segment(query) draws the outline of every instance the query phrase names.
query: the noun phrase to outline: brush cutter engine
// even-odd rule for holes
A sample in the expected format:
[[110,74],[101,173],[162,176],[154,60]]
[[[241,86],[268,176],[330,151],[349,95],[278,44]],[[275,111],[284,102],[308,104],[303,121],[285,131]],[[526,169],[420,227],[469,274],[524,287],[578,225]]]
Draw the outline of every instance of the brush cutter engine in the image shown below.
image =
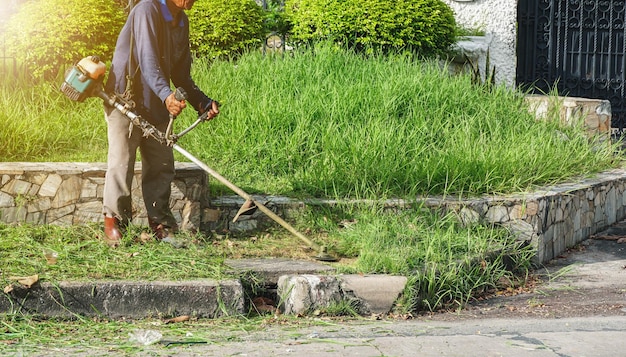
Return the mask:
[[102,83],[106,72],[106,67],[104,63],[100,61],[99,56],[90,56],[82,59],[75,65],[67,71],[63,82],[60,89],[69,99],[80,102],[84,101],[87,97],[98,96],[97,91]]

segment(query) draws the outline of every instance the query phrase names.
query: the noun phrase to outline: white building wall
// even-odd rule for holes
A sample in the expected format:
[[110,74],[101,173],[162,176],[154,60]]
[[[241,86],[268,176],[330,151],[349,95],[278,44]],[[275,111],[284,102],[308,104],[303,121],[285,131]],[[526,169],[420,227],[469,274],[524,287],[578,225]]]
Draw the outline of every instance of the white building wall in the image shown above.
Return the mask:
[[442,0],[451,7],[454,12],[458,24],[468,28],[483,30],[487,35],[491,35],[491,43],[489,49],[490,60],[492,68],[495,66],[496,80],[499,83],[504,83],[509,86],[514,86],[516,73],[517,9],[517,0]]

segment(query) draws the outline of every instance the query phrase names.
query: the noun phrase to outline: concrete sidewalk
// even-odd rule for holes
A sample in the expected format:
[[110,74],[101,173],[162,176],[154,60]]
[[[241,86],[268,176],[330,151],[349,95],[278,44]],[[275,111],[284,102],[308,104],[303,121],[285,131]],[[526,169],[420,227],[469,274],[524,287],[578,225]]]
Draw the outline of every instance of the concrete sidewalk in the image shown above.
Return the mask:
[[281,356],[333,357],[390,356],[400,357],[429,356],[523,357],[530,356],[551,357],[580,356],[608,357],[623,356],[626,349],[626,316],[533,320],[525,319],[485,319],[466,321],[428,321],[419,319],[404,321],[356,321],[302,328],[285,328],[275,325],[261,332],[229,334],[228,341],[216,334],[215,338],[202,345],[173,345],[165,348],[162,344],[146,346],[144,355],[163,356],[169,355],[184,356],[245,356],[252,357]]
[[516,318],[478,319],[454,321],[436,321],[425,319],[399,320],[369,320],[319,321],[316,325],[276,324],[252,331],[240,329],[215,328],[211,331],[199,333],[193,326],[180,325],[179,329],[188,332],[195,343],[185,343],[186,338],[176,337],[164,331],[157,342],[145,346],[138,343],[128,343],[128,330],[120,330],[121,341],[111,341],[107,344],[69,344],[60,347],[42,346],[22,351],[20,345],[10,346],[2,354],[10,356],[123,356],[236,356],[259,357],[275,356],[342,357],[380,356],[409,357],[419,356],[498,357],[524,357],[528,356],[551,357],[608,357],[623,356],[626,349],[626,315],[605,317],[577,317],[562,319],[524,319]]

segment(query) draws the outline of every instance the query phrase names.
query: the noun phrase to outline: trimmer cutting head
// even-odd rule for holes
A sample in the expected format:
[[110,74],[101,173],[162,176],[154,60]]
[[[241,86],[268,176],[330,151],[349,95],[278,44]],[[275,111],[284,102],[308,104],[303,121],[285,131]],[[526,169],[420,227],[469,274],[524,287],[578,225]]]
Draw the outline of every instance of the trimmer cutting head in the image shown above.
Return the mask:
[[339,260],[339,259],[327,253],[327,248],[324,246],[323,245],[320,249],[320,251],[316,257],[315,255],[315,259],[320,261],[331,262],[335,262]]

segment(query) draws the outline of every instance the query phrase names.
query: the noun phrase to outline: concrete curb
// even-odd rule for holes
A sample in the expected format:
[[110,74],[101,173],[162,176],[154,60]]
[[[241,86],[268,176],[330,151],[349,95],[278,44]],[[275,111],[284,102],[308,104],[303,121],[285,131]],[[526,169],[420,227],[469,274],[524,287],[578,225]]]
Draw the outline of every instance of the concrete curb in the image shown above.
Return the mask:
[[[139,282],[133,281],[40,283],[30,288],[19,286],[0,297],[0,313],[22,313],[52,317],[98,316],[117,319],[122,318],[138,319],[150,317],[172,317],[184,315],[205,318],[246,314],[247,304],[253,296],[247,296],[244,288],[246,282],[238,279],[217,281],[212,280]],[[407,281],[405,277],[381,275],[364,276],[358,275],[332,275],[334,268],[319,263],[284,259],[246,259],[226,261],[237,272],[247,271],[264,282],[262,289],[274,291],[277,304],[285,314],[307,314],[319,309],[321,310],[334,304],[347,301],[361,314],[381,314],[389,312],[404,289]]]
[[30,288],[18,287],[9,293],[5,293],[0,301],[0,311],[6,313],[23,313],[52,317],[97,316],[113,318],[124,318],[166,317],[188,315],[210,318],[228,315],[240,314],[244,312],[244,295],[241,283],[236,280],[213,281],[209,280],[199,280],[195,281],[173,282],[156,281],[152,282],[117,281],[109,282],[63,282],[56,284],[46,283],[38,284]]

